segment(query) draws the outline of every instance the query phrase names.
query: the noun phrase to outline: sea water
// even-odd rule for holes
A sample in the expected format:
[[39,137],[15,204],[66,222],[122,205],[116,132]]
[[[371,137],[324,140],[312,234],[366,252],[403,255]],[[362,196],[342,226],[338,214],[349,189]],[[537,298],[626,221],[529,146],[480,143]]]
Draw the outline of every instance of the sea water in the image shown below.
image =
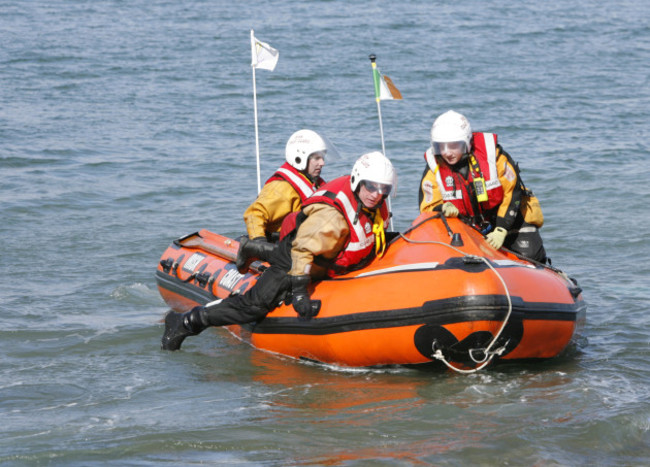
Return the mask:
[[[607,2],[567,0],[560,2],[434,1],[370,2],[271,0],[250,2],[141,0],[9,1],[0,1],[0,229],[4,249],[0,266],[0,464],[5,465],[551,465],[646,465],[650,460],[649,208],[650,3],[638,0]],[[586,331],[562,357],[543,363],[498,365],[472,375],[402,368],[354,371],[302,363],[257,351],[218,328],[186,341],[181,352],[161,352],[162,319],[168,309],[158,294],[153,274],[162,252],[174,238],[204,228],[230,236],[244,232],[242,213],[257,193],[254,105],[249,31],[281,52],[275,71],[256,70],[261,180],[282,163],[288,135],[303,127],[320,131],[338,146],[342,158],[330,161],[322,173],[327,180],[348,172],[357,156],[382,147],[369,56],[376,53],[379,70],[393,79],[404,100],[380,102],[385,146],[400,178],[393,204],[395,229],[403,231],[418,214],[417,193],[433,118],[450,108],[466,114],[475,130],[497,133],[502,146],[519,162],[523,179],[539,198],[546,218],[541,234],[554,265],[578,280],[588,306]]]

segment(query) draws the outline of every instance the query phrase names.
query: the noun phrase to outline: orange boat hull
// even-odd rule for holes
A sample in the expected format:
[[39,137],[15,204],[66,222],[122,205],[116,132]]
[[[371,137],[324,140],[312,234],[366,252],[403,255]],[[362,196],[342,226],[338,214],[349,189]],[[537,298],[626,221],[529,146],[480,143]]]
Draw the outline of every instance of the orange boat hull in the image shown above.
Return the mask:
[[[441,356],[458,368],[473,368],[486,361],[489,355],[495,360],[542,359],[558,356],[569,344],[584,323],[587,308],[575,282],[556,269],[536,265],[490,247],[478,232],[456,219],[448,219],[446,225],[439,215],[422,214],[408,231],[392,241],[382,258],[378,258],[362,270],[313,284],[312,298],[321,300],[322,306],[318,316],[310,320],[300,319],[290,305],[280,305],[258,323],[229,327],[230,331],[260,349],[292,357],[345,366],[360,367],[381,365],[430,363]],[[198,305],[245,291],[255,283],[259,272],[238,273],[234,265],[238,242],[205,230],[176,240],[163,254],[156,275],[159,291],[168,305],[179,313]],[[451,233],[460,234],[463,246],[450,246]],[[263,263],[254,263],[254,268],[263,269]]]

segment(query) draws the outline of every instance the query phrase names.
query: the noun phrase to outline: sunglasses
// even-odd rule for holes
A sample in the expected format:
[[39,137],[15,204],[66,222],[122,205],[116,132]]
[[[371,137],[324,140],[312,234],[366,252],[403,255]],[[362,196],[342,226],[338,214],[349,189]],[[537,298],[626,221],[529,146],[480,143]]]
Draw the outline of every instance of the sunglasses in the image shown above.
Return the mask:
[[393,185],[377,183],[363,180],[365,181],[361,182],[368,192],[373,193],[378,192],[382,195],[386,195],[390,194]]

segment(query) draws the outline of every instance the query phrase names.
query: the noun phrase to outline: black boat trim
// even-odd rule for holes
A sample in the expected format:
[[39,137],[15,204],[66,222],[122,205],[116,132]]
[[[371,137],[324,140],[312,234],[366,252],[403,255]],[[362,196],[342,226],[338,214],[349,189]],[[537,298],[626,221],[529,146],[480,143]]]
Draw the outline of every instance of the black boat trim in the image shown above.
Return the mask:
[[[422,306],[417,307],[355,313],[334,317],[306,320],[299,317],[267,317],[258,324],[243,326],[256,334],[284,334],[323,335],[362,330],[402,327],[422,324],[431,325],[441,325],[464,322],[481,321],[501,321],[505,319],[508,308],[507,296],[503,295],[479,295],[477,296],[463,296],[425,302]],[[574,322],[580,320],[586,312],[586,304],[582,301],[570,304],[565,304],[542,302],[526,302],[520,297],[511,296],[512,308],[511,320],[552,320]],[[157,271],[156,278],[159,286],[200,304],[208,303],[216,298],[213,294],[191,283],[184,283],[177,278]]]
[[[254,326],[251,331],[257,334],[286,334],[323,335],[354,331],[421,325],[443,325],[463,322],[486,321],[504,321],[507,311],[507,298],[502,295],[485,295],[483,296],[458,297],[427,302],[423,306],[418,307],[356,313],[327,318],[318,318],[310,320],[295,318],[268,317]],[[582,305],[572,304],[568,305],[553,303],[527,303],[518,297],[512,297],[513,309],[509,321],[540,320],[549,320],[575,322],[578,318]]]
[[193,284],[184,282],[176,277],[172,276],[156,271],[156,279],[158,286],[170,291],[171,292],[182,296],[201,304],[205,304],[217,298],[210,292]]

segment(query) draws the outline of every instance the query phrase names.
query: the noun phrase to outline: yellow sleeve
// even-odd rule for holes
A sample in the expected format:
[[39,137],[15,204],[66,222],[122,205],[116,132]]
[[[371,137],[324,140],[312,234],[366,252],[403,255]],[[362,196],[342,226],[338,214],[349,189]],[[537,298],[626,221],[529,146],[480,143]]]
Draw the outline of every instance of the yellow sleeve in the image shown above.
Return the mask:
[[438,186],[435,174],[428,168],[423,175],[420,185],[420,213],[433,211],[434,208],[442,203],[442,196]]
[[303,211],[307,216],[298,229],[295,240],[293,241],[291,254],[292,260],[292,266],[289,275],[302,275],[307,274],[318,275],[318,268],[312,272],[312,264],[315,256],[321,255],[328,259],[334,259],[344,247],[349,237],[349,227],[343,215],[335,207],[322,203],[308,205]]
[[301,200],[300,196],[289,183],[283,180],[274,180],[264,185],[257,198],[246,210],[244,214],[244,219],[249,238],[253,238],[265,236],[265,234],[279,231],[283,220],[288,214],[301,208]]
[[503,153],[500,150],[497,155],[497,172],[503,191],[503,200],[497,210],[497,215],[496,226],[505,228],[507,231],[511,228],[520,209],[522,194],[519,185],[518,177],[515,169]]

